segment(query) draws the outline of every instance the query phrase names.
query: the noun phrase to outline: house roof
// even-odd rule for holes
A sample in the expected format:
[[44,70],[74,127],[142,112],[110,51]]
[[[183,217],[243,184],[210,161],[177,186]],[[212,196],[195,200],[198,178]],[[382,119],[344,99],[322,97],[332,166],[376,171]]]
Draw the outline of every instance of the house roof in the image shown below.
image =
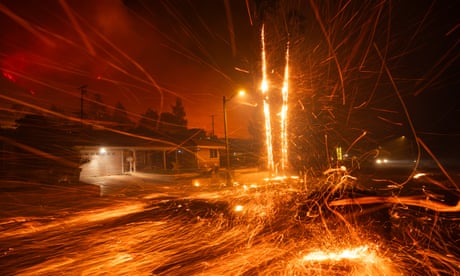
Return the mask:
[[88,130],[90,131],[85,131],[80,134],[78,145],[81,146],[97,146],[120,147],[153,147],[172,148],[177,147],[177,143],[166,138],[160,137],[151,137],[133,134],[128,132],[113,130]]
[[102,146],[107,147],[119,147],[142,148],[154,148],[170,150],[180,147],[188,148],[192,147],[209,148],[221,149],[226,148],[224,144],[220,142],[207,139],[192,139],[184,141],[180,141],[176,138],[157,135],[153,137],[144,136],[122,131],[114,130],[89,130],[82,132],[78,138],[79,142],[77,143],[79,147],[98,147]]
[[225,148],[225,144],[218,141],[216,141],[208,139],[193,139],[192,141],[195,145],[196,146],[202,148],[210,148],[223,149]]

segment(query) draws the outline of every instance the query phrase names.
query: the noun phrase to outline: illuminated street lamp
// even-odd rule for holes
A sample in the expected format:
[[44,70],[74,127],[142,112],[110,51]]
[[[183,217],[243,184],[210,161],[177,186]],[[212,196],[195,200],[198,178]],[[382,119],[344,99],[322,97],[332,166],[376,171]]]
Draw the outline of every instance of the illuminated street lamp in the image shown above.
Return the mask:
[[224,131],[226,150],[226,155],[227,161],[226,159],[227,174],[230,170],[230,153],[229,148],[228,133],[227,114],[227,109],[226,107],[228,102],[233,99],[236,95],[242,96],[245,95],[245,91],[243,90],[241,90],[229,97],[223,96],[223,103],[224,123]]

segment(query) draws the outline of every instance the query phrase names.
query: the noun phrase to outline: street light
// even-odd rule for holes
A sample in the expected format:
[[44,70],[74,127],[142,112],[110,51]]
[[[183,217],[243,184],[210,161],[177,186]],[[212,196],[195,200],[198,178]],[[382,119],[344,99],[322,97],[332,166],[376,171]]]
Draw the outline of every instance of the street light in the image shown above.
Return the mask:
[[226,155],[227,161],[226,159],[227,173],[227,181],[229,180],[228,175],[230,171],[230,153],[229,148],[228,133],[227,114],[227,109],[226,107],[228,102],[233,99],[236,95],[242,96],[246,94],[244,90],[239,91],[228,98],[225,96],[223,96],[223,103],[224,123],[224,131],[226,150]]

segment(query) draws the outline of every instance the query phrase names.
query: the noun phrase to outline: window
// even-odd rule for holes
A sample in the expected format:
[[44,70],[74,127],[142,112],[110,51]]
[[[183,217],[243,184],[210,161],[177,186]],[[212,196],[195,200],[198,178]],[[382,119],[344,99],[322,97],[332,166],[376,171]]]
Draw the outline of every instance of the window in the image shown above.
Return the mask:
[[210,158],[216,158],[218,157],[218,153],[217,149],[211,149],[209,150],[210,152]]

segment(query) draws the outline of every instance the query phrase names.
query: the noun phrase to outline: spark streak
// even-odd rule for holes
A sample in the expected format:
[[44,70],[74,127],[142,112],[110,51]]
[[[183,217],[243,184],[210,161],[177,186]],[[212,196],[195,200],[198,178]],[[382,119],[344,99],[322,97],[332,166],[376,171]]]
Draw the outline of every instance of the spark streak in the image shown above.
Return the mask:
[[13,12],[7,7],[4,5],[0,3],[0,12],[1,12],[13,20],[18,24],[24,28],[36,37],[47,45],[50,46],[55,46],[55,43],[54,43],[41,33],[39,32],[35,26],[23,18]]
[[262,77],[261,90],[264,97],[263,100],[263,107],[265,119],[266,144],[267,156],[267,169],[272,172],[274,169],[273,148],[272,143],[272,134],[270,112],[270,105],[268,101],[268,80],[266,70],[266,62],[265,39],[265,35],[264,26],[262,26],[261,34],[262,54]]
[[40,232],[49,231],[57,229],[61,227],[80,226],[83,224],[89,224],[102,221],[124,216],[130,214],[137,213],[143,211],[146,205],[141,203],[135,203],[129,204],[121,204],[116,206],[108,207],[88,212],[81,212],[71,217],[67,218],[63,220],[58,220],[45,224],[40,224],[33,227],[16,229],[11,231],[5,231],[0,235],[0,239],[5,239],[18,237],[32,234],[36,234]]
[[285,58],[286,62],[285,68],[283,85],[282,92],[282,100],[281,119],[281,123],[280,121],[281,127],[281,167],[282,171],[285,171],[287,167],[288,157],[288,153],[287,130],[287,123],[288,103],[288,99],[289,77],[289,42],[286,50],[286,54]]
[[92,56],[96,56],[96,53],[94,48],[91,44],[87,36],[78,23],[78,22],[73,13],[70,7],[65,0],[60,0],[59,2],[62,7],[63,8],[71,23],[74,27],[76,31],[77,32],[84,43],[89,52]]
[[343,199],[334,201],[330,203],[330,206],[352,205],[359,204],[366,204],[385,203],[402,204],[406,205],[422,207],[426,208],[440,212],[460,212],[460,201],[457,202],[456,206],[452,206],[428,200],[418,198],[414,197],[360,197],[362,198],[348,199]]

